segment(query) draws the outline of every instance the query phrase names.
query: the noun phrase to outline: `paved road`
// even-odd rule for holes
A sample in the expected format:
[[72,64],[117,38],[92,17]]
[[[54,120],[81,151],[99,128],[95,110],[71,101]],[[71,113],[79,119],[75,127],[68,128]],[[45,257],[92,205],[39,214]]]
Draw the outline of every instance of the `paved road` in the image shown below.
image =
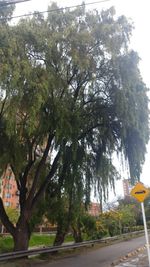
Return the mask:
[[12,267],[19,267],[17,266],[26,267],[30,266],[33,267],[109,267],[113,261],[115,261],[121,257],[134,250],[144,245],[145,243],[145,238],[143,237],[138,237],[138,238],[118,243],[108,246],[100,248],[96,248],[95,250],[87,250],[81,254],[79,254],[71,255],[62,259],[58,259],[54,261],[47,262],[45,263],[41,262],[38,264],[29,263],[18,265],[13,265],[13,263],[9,264],[11,265],[3,265],[1,266]]
[[138,238],[131,240],[115,244],[92,251],[89,251],[80,255],[80,254],[72,256],[59,260],[55,262],[48,263],[44,265],[40,265],[40,267],[106,267],[110,266],[111,263],[119,258],[124,255],[144,245],[145,243],[145,237],[138,237]]

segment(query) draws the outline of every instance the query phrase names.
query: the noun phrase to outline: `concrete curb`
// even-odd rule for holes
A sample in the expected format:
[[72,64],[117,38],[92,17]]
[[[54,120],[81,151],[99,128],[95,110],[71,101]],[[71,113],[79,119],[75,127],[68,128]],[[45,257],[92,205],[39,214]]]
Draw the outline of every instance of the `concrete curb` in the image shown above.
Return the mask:
[[144,246],[137,249],[133,251],[128,253],[127,255],[123,256],[119,259],[111,263],[111,266],[115,266],[124,261],[133,256],[135,256],[140,252],[144,251],[146,249],[146,245],[144,245]]

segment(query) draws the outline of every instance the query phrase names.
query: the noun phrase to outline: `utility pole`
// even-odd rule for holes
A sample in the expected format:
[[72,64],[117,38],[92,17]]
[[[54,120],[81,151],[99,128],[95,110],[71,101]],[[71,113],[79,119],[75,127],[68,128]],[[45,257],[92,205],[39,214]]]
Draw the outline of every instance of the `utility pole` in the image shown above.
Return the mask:
[[4,7],[10,5],[17,4],[18,3],[30,1],[31,0],[0,0],[0,7]]

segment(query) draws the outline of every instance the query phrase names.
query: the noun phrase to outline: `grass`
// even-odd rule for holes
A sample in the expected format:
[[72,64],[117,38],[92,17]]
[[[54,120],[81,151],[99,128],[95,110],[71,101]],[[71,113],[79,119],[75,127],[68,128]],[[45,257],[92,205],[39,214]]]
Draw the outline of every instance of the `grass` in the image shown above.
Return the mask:
[[[54,241],[55,235],[50,235],[46,234],[42,235],[38,234],[33,234],[31,237],[29,244],[29,247],[47,246],[52,246]],[[11,236],[1,236],[0,239],[0,253],[8,252],[13,250],[13,240]],[[65,238],[65,242],[69,242],[73,241],[73,240],[72,236],[69,235]]]
[[0,253],[8,252],[13,250],[13,240],[11,236],[1,236],[0,239]]
[[40,234],[42,235],[38,234],[33,234],[31,237],[29,244],[29,247],[44,246],[51,246],[53,243],[55,237],[54,235],[50,235],[46,234],[44,235]]

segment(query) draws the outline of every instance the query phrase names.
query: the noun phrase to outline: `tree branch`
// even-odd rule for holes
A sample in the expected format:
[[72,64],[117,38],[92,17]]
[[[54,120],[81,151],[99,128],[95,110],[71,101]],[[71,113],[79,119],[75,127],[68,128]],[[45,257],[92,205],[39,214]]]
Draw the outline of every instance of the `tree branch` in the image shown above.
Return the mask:
[[35,141],[35,138],[31,143],[29,139],[27,137],[27,143],[29,148],[29,152],[28,157],[29,157],[28,162],[23,173],[24,174],[20,173],[18,181],[17,179],[16,179],[18,190],[20,191],[19,200],[21,212],[24,207],[26,199],[26,195],[28,190],[27,189],[27,179],[29,175],[29,173],[35,161],[35,157],[34,159],[32,155],[33,150],[33,146]]
[[50,182],[51,179],[54,175],[57,169],[59,160],[60,159],[61,151],[62,150],[59,150],[54,160],[50,171],[46,177],[44,182],[43,183],[40,187],[34,198],[32,202],[32,208],[34,208],[36,204],[41,197],[46,188]]
[[3,202],[1,198],[0,199],[0,216],[2,223],[6,228],[12,235],[13,237],[15,234],[15,228],[14,226],[9,219],[4,208]]
[[81,140],[83,138],[94,129],[98,128],[96,127],[104,126],[104,124],[100,123],[102,124],[98,123],[92,126],[81,134],[78,138],[78,140]]
[[32,185],[27,201],[28,204],[31,204],[32,200],[34,197],[34,195],[35,193],[38,180],[39,177],[42,169],[43,168],[47,158],[51,144],[54,137],[53,133],[52,135],[49,135],[46,147],[42,157],[37,167],[34,177]]
[[21,174],[19,181],[20,179],[20,190],[19,188],[20,194],[19,198],[20,206],[21,211],[24,207],[26,198],[27,190],[26,186],[27,182],[27,177],[28,179],[29,172],[31,169],[34,163],[34,161],[29,161],[25,169],[23,176]]
[[0,113],[0,118],[1,118],[3,113],[6,102],[7,98],[7,96],[6,96],[2,104],[2,105]]

